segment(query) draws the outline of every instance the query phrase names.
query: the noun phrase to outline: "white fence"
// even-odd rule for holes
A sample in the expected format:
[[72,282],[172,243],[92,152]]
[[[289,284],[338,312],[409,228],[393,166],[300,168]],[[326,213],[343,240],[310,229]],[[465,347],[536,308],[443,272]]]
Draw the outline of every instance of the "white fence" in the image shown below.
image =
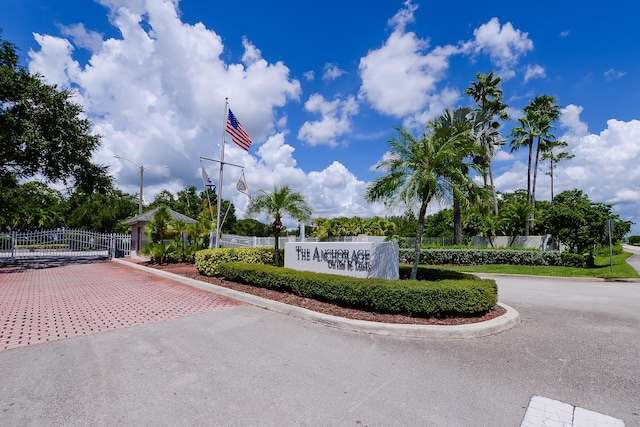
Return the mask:
[[[262,247],[266,246],[273,247],[275,243],[275,237],[269,237],[243,236],[230,234],[222,234],[220,240],[220,247],[228,248],[241,247]],[[301,241],[297,236],[281,236],[279,239],[279,247],[284,248],[284,244],[287,242]],[[318,238],[306,238],[305,241],[318,241]]]
[[130,256],[131,236],[127,234],[101,233],[83,230],[70,230],[62,228],[60,229],[32,231],[14,231],[0,234],[0,262],[13,262],[18,259],[71,257],[82,258],[119,257]]

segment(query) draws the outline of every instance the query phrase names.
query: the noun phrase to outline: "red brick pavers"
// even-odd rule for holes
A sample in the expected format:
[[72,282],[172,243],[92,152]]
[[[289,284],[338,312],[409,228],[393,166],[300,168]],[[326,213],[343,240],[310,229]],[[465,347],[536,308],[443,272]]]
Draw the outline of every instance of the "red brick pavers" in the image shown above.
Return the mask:
[[106,331],[235,307],[245,303],[192,287],[123,265],[107,261],[94,262],[70,262],[59,265],[42,264],[0,267],[0,351],[25,346],[54,341]]

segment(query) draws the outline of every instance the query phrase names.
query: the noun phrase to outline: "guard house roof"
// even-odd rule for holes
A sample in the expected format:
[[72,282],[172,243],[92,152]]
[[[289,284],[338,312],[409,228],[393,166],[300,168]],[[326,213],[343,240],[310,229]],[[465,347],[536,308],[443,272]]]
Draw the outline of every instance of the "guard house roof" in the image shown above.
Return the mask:
[[[142,223],[147,223],[151,221],[155,215],[159,208],[159,207],[151,210],[142,214],[136,216],[130,219],[123,221],[123,225],[132,226]],[[187,224],[193,224],[197,223],[197,221],[187,216],[177,212],[169,209],[169,214],[172,219],[185,222]]]

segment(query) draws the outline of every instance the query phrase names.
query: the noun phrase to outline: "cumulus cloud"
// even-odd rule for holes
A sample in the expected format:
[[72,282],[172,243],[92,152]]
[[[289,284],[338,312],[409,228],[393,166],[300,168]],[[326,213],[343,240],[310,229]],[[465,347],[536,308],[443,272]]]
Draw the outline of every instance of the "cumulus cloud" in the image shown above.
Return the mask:
[[341,69],[335,64],[327,63],[324,67],[324,73],[322,79],[325,80],[334,80],[345,74],[345,71]]
[[529,38],[527,33],[517,29],[509,22],[501,26],[499,19],[494,17],[487,23],[482,25],[474,31],[475,40],[465,47],[477,53],[487,53],[494,64],[500,67],[499,74],[505,79],[512,78],[515,74],[514,68],[521,57],[533,49],[533,43]]
[[[42,73],[48,82],[76,89],[78,102],[83,106],[94,124],[94,131],[102,135],[103,145],[95,160],[110,165],[117,178],[116,183],[132,193],[137,193],[135,175],[130,173],[125,163],[112,159],[113,154],[123,156],[137,165],[169,164],[171,180],[150,171],[145,176],[145,194],[152,194],[155,184],[160,185],[163,177],[170,191],[180,190],[198,174],[198,155],[219,157],[226,98],[257,147],[274,132],[275,126],[287,121],[275,114],[276,108],[298,99],[301,91],[300,82],[289,77],[289,69],[281,62],[270,63],[262,57],[260,50],[247,39],[243,39],[244,52],[239,62],[228,63],[221,59],[224,47],[220,36],[200,23],[192,25],[182,23],[178,15],[177,3],[158,0],[132,1],[104,0],[100,3],[109,8],[110,20],[123,36],[105,40],[80,24],[63,27],[62,32],[78,46],[89,49],[92,55],[83,67],[73,59],[74,46],[67,38],[44,35],[35,35],[41,50],[30,53],[30,71]],[[227,143],[227,156],[249,163],[251,156]]]
[[526,67],[526,69],[524,79],[525,83],[532,79],[539,78],[544,78],[546,77],[546,73],[545,68],[539,65],[530,65]]
[[305,110],[314,113],[318,113],[322,116],[320,120],[316,121],[308,121],[304,123],[298,133],[298,139],[307,142],[309,145],[314,146],[322,144],[332,146],[338,145],[338,138],[349,132],[351,124],[350,118],[358,112],[358,104],[354,97],[350,96],[345,99],[336,98],[332,101],[325,100],[323,96],[319,94],[313,94],[305,104]]
[[[456,90],[437,87],[445,78],[450,66],[450,57],[463,54],[474,56],[481,54],[487,54],[494,65],[499,67],[499,74],[506,79],[513,77],[520,58],[533,49],[533,42],[528,38],[528,34],[517,29],[509,22],[502,26],[496,17],[474,30],[474,39],[449,45],[431,47],[428,40],[420,38],[413,32],[407,30],[407,25],[415,20],[414,14],[417,8],[411,1],[407,0],[402,8],[388,22],[393,31],[380,48],[371,50],[360,59],[359,72],[362,81],[359,96],[380,113],[412,121],[428,116],[442,105],[451,106],[452,95]],[[545,73],[541,65],[528,68],[525,80],[544,77]]]
[[459,50],[453,46],[437,47],[426,53],[429,45],[428,41],[417,37],[414,32],[404,32],[404,25],[399,25],[386,41],[382,47],[371,51],[360,60],[359,69],[362,81],[360,96],[368,101],[379,112],[397,117],[413,114],[423,109],[428,102],[434,97],[438,82],[442,79],[449,66],[449,57]]
[[[581,106],[570,105],[561,110],[560,129],[557,134],[559,139],[568,143],[566,151],[576,157],[560,162],[554,166],[554,193],[577,188],[582,190],[593,201],[614,204],[614,211],[625,220],[632,220],[638,225],[640,218],[637,208],[640,199],[640,170],[637,166],[640,162],[640,120],[621,121],[612,119],[607,122],[607,127],[598,134],[589,133],[587,124],[580,120]],[[496,187],[501,191],[512,191],[516,189],[526,188],[526,165],[517,160],[495,178]],[[536,198],[543,200],[550,200],[550,178],[544,173],[548,171],[548,165],[544,162],[540,167],[536,192]]]

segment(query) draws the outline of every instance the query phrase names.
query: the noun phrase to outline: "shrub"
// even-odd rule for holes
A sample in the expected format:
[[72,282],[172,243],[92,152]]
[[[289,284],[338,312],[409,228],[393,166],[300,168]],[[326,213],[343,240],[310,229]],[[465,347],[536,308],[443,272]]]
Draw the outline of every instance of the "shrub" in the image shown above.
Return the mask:
[[[430,265],[475,265],[498,264],[541,266],[564,266],[575,267],[579,265],[586,267],[593,265],[593,258],[589,256],[578,255],[572,256],[565,252],[560,253],[556,251],[547,252],[532,250],[494,249],[489,250],[481,249],[440,249],[436,250],[420,250],[420,263]],[[414,261],[414,250],[399,250],[400,263],[410,264]]]
[[405,314],[419,316],[472,315],[486,312],[497,303],[497,286],[495,281],[487,279],[426,281],[404,280],[364,279],[336,275],[307,272],[263,265],[253,265],[241,263],[222,263],[217,266],[219,274],[230,280],[316,299],[336,304],[370,311]]
[[[195,266],[199,273],[206,276],[215,276],[219,274],[218,269],[219,264],[225,262],[241,262],[249,264],[256,264],[273,265],[274,261],[274,249],[270,247],[254,247],[249,248],[226,248],[206,249],[196,252],[195,257]],[[284,259],[284,250],[280,249],[280,256],[281,266]]]
[[640,245],[640,235],[631,235],[633,236],[629,236],[628,241],[629,244],[634,245]]

